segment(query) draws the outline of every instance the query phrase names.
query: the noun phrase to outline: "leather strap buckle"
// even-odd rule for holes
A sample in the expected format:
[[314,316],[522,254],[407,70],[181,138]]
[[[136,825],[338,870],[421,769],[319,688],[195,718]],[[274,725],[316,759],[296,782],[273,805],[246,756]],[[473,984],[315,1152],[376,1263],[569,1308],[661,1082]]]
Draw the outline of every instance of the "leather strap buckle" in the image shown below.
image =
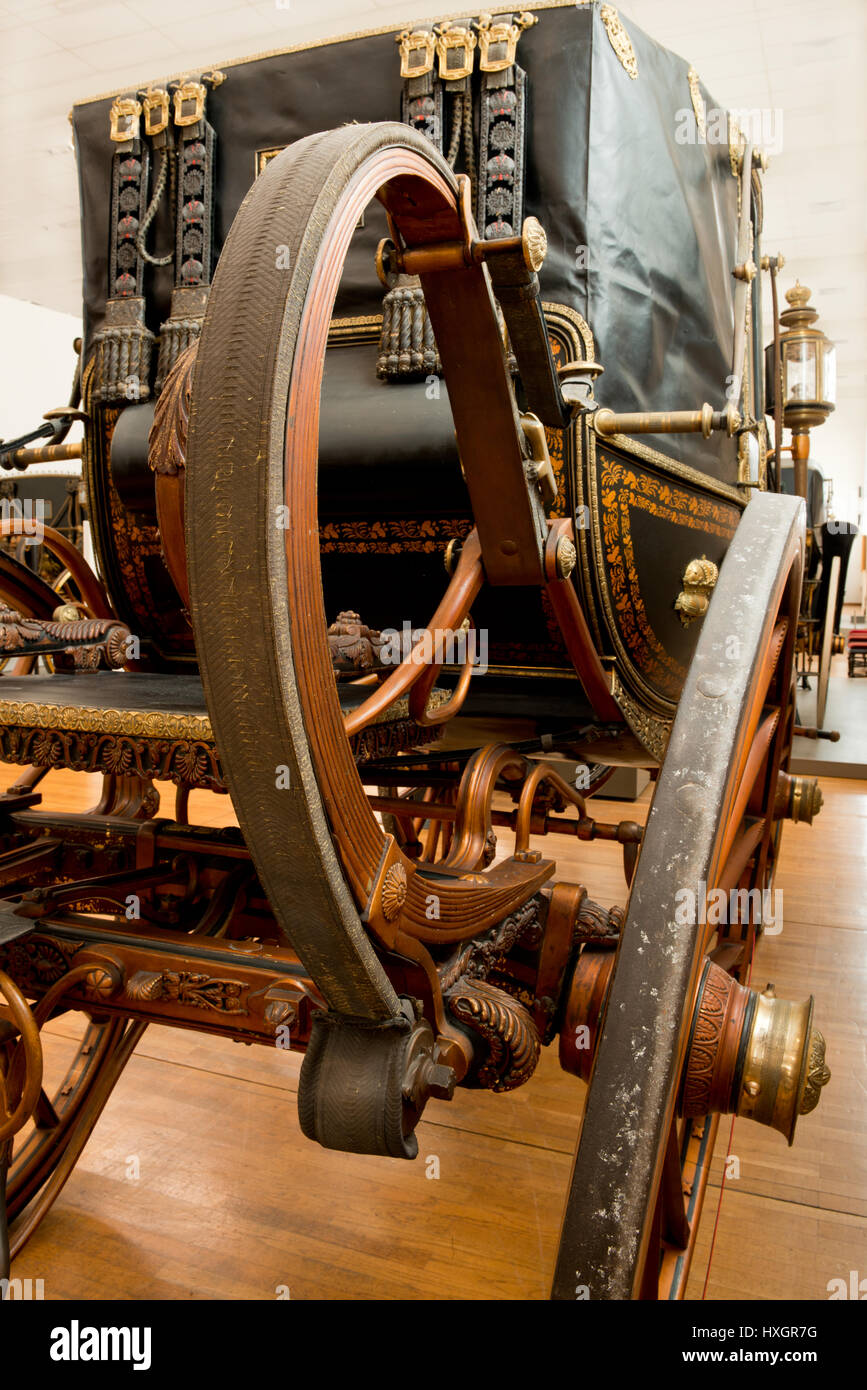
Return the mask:
[[480,70],[484,72],[495,72],[504,71],[515,64],[517,45],[523,31],[538,22],[536,16],[528,12],[522,12],[516,22],[494,22],[490,14],[481,14],[476,26],[479,34],[480,56]]
[[454,27],[448,20],[441,25],[436,40],[436,45],[439,62],[439,77],[445,81],[455,81],[469,77],[473,71],[476,37],[468,28]]
[[400,46],[401,67],[400,74],[402,78],[422,77],[433,70],[437,43],[436,32],[425,30],[411,30],[406,29],[395,40]]
[[[174,93],[174,121],[176,126],[183,127],[195,125],[203,119],[204,115],[206,95],[206,88],[201,82],[189,81],[184,81],[176,89]],[[194,103],[192,112],[183,110],[188,102]]]
[[148,89],[142,100],[142,107],[144,118],[144,129],[146,136],[152,137],[162,132],[169,126],[170,112],[169,94],[165,89]]
[[140,103],[132,98],[115,98],[110,110],[110,137],[112,141],[119,143],[125,143],[136,140],[139,135],[139,124],[142,108]]

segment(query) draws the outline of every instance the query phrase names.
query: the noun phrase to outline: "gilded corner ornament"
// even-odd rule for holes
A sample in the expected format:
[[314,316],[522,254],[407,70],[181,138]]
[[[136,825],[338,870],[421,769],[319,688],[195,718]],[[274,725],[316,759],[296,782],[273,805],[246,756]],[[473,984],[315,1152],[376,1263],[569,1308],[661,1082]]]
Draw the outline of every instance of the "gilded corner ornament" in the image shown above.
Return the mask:
[[690,66],[687,76],[692,105],[694,111],[699,139],[704,142],[707,133],[706,112],[704,100],[701,92],[698,74],[694,67]]
[[630,729],[651,755],[661,764],[664,758],[674,721],[666,720],[652,714],[641,705],[626,691],[615,672],[612,679],[612,696],[623,714]]
[[605,26],[612,47],[622,66],[632,80],[637,80],[639,74],[636,55],[628,34],[620,18],[617,10],[613,5],[601,5],[600,16]]
[[740,174],[745,146],[745,138],[733,113],[729,111],[728,116],[729,138],[729,156],[732,175],[737,178]]

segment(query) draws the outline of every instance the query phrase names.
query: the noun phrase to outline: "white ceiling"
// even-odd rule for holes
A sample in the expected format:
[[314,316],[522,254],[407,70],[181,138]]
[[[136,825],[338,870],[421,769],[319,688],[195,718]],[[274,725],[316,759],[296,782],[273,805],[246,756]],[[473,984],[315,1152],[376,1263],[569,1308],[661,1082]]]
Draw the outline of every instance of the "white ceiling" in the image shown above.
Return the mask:
[[[0,292],[56,309],[80,311],[79,224],[76,179],[67,114],[75,100],[251,54],[352,31],[389,26],[451,10],[450,0],[335,0],[130,0],[109,4],[94,0],[0,0]],[[803,0],[624,0],[620,14],[693,63],[720,106],[783,110],[783,148],[773,160],[765,182],[765,250],[785,253],[784,289],[797,277],[812,287],[824,330],[838,343],[839,398],[863,416],[867,382],[867,258],[865,254],[865,37],[867,18],[866,0],[835,0],[831,6]]]

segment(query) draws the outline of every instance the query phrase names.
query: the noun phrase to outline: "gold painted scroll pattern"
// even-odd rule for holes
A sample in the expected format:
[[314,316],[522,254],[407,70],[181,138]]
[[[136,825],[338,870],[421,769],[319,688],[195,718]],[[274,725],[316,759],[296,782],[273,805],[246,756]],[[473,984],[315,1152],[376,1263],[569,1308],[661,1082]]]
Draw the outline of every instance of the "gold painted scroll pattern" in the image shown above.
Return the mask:
[[675,524],[730,540],[733,536],[739,519],[734,508],[728,508],[709,498],[687,492],[649,474],[637,472],[600,452],[601,480],[602,530],[612,601],[621,629],[621,636],[638,669],[668,696],[677,700],[686,674],[685,668],[665,650],[652,628],[644,604],[637,573],[631,532],[630,509],[634,508]]

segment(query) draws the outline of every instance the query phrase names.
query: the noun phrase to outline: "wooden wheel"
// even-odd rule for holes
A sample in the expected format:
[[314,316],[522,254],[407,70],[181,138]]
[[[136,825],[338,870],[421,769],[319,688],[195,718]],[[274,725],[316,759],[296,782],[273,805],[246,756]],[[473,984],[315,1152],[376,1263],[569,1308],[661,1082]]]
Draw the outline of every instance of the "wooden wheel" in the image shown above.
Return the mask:
[[[427,810],[454,824],[444,837],[400,841],[383,829],[355,763],[350,738],[401,695],[420,726],[440,721],[459,703],[463,677],[444,711],[428,705],[437,670],[408,658],[357,708],[343,716],[330,659],[319,557],[317,492],[319,404],[328,327],[347,247],[364,206],[376,195],[404,252],[423,246],[421,280],[443,362],[459,443],[500,461],[499,448],[514,450],[517,417],[487,272],[480,262],[455,256],[466,226],[465,192],[425,140],[400,126],[346,127],[296,143],[269,164],[236,217],[214,280],[195,365],[187,456],[186,532],[192,618],[210,715],[239,822],[276,919],[330,1007],[317,1015],[302,1074],[299,1112],[304,1132],[329,1147],[412,1157],[411,1130],[427,1094],[443,1094],[474,1065],[474,1042],[445,1015],[441,982],[446,953],[524,910],[556,869],[529,845],[534,797],[542,781],[586,816],[585,799],[551,772],[503,745],[481,747],[464,765],[455,804]],[[678,928],[674,914],[677,886],[765,884],[772,867],[782,761],[793,713],[788,694],[803,554],[803,512],[797,500],[757,497],[739,528],[709,612],[658,786],[599,1046],[566,1222],[556,1290],[575,1287],[575,1268],[597,1298],[682,1288],[712,1144],[676,1122],[697,997],[711,997],[703,972],[707,950],[717,950],[725,981],[748,970],[757,922],[729,922],[714,941],[704,927]],[[467,619],[492,557],[503,583],[546,582],[547,566],[505,573],[513,550],[493,516],[473,500],[479,529],[468,537],[430,628],[455,628]],[[505,1020],[518,1060],[500,1090],[527,1079],[539,1050],[536,1024],[495,987],[472,1007]],[[504,776],[521,784],[514,856],[490,865],[491,797]],[[566,957],[584,889],[555,884],[553,916]],[[573,589],[563,586],[560,624],[583,621]],[[588,680],[609,719],[610,693],[589,664]],[[674,1275],[662,1273],[662,1243],[684,1256]],[[681,1174],[691,1165],[696,1202],[684,1209]],[[415,1027],[415,1040],[392,1050],[378,1041]],[[435,1090],[406,1079],[414,1059]],[[629,843],[631,879],[639,829],[626,826]],[[520,452],[515,460],[526,500],[526,477]],[[402,802],[381,807],[407,820]],[[556,995],[565,956],[551,978]]]
[[88,1023],[65,1074],[52,1095],[38,1083],[35,1102],[26,1106],[29,1119],[7,1142],[6,1219],[10,1226],[8,1241],[10,1258],[15,1258],[52,1206],[69,1177],[146,1025],[116,1018],[108,1023]]
[[[717,924],[700,907],[720,887],[730,903],[732,890],[768,885],[789,781],[782,765],[790,747],[794,713],[792,663],[800,595],[804,526],[802,505],[795,499],[757,494],[750,503],[726,557],[687,680],[654,797],[629,901],[571,1180],[554,1285],[554,1297],[622,1299],[683,1296],[719,1115],[705,1118],[697,1095],[711,1101],[729,1083],[718,1109],[735,1110],[743,1060],[727,1056],[724,1036],[711,1036],[715,1022],[709,988],[720,990],[720,1018],[731,1020],[734,983],[724,972],[747,973],[757,926],[753,901],[746,921]],[[793,1076],[781,1068],[770,1123],[791,1129],[803,1100],[810,1049],[810,1003],[797,1018],[802,1035]],[[756,999],[744,988],[737,1007],[756,1009]],[[708,987],[709,949],[718,965]],[[747,1044],[747,1024],[735,1037]]]
[[[530,898],[553,870],[548,863],[510,863],[472,874],[454,872],[436,880],[437,917],[427,909],[431,886],[421,865],[384,832],[360,781],[347,736],[363,722],[357,711],[343,720],[329,656],[319,557],[317,495],[319,399],[328,326],[346,252],[360,213],[376,195],[405,244],[460,241],[466,213],[454,175],[425,139],[398,125],[350,126],[300,141],[271,162],[244,202],[226,243],[211,291],[195,367],[187,458],[187,546],[193,623],[208,703],[232,799],[275,917],[335,1011],[364,1018],[397,1018],[398,1001],[362,923],[430,971],[425,945],[457,943],[502,919]],[[476,439],[491,431],[499,411],[514,434],[515,406],[486,270],[474,265],[422,278],[442,352],[455,419]],[[483,580],[479,540],[470,535],[430,628],[460,627]],[[421,725],[437,722],[448,712],[427,707],[437,668],[418,669],[410,659],[372,697],[386,705],[396,692],[408,692],[411,717]],[[291,270],[274,269],[277,247]],[[472,323],[472,351],[459,327]]]

